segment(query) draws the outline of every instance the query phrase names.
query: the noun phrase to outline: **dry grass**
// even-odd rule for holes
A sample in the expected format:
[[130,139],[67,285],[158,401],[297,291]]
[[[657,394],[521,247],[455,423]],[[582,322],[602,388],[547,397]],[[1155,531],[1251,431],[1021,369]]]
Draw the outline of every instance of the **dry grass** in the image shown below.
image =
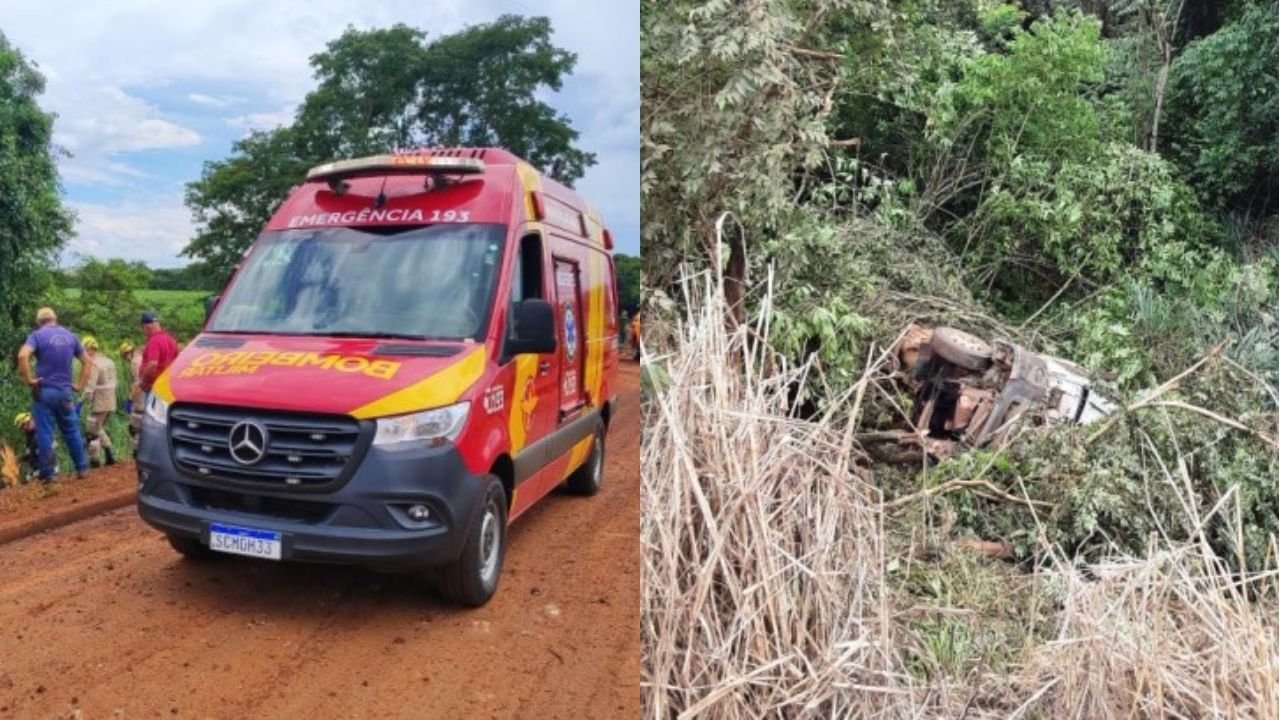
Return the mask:
[[[1202,532],[1186,543],[1152,537],[1149,553],[1143,558],[1118,557],[1079,569],[1056,548],[1050,549],[1046,587],[1063,593],[1059,638],[1038,648],[1024,675],[1043,683],[1044,697],[1040,704],[1054,718],[1274,718],[1280,715],[1280,632],[1277,622],[1277,598],[1280,594],[1280,579],[1274,566],[1259,574],[1235,571],[1213,551]],[[1240,534],[1235,487],[1207,512],[1201,512],[1195,495],[1166,465],[1163,480],[1178,490],[1185,511],[1199,529],[1220,521]]]
[[754,327],[728,334],[722,325],[723,306],[704,283],[698,308],[678,330],[681,340],[674,354],[654,359],[664,370],[660,391],[650,399],[642,452],[643,650],[645,716],[703,715],[711,717],[829,716],[857,708],[871,714],[910,690],[910,680],[895,663],[887,605],[882,601],[884,556],[875,489],[856,476],[844,435],[827,426],[791,420],[785,414],[787,384],[801,371],[761,374],[772,361],[747,341]]
[[[885,508],[867,469],[854,465],[853,421],[800,422],[786,416],[787,385],[803,377],[806,368],[788,368],[751,337],[767,337],[767,313],[752,326],[726,331],[723,304],[713,282],[689,281],[684,316],[645,336],[670,338],[665,347],[646,347],[646,367],[657,391],[646,398],[642,464],[642,700],[646,718],[928,718],[955,717],[1102,718],[1260,718],[1277,716],[1277,573],[1241,577],[1212,555],[1202,537],[1181,544],[1155,538],[1147,558],[1118,557],[1084,568],[1048,546],[1040,570],[1027,577],[1040,604],[1056,617],[1057,638],[1044,643],[1027,628],[1024,647],[1010,650],[1020,660],[1005,672],[977,671],[958,678],[907,670],[911,651],[929,644],[903,618],[922,609],[887,569],[895,558],[887,540]],[[1201,528],[1211,514],[1229,520],[1234,508],[1230,494],[1203,518],[1189,497],[1187,511]],[[924,612],[965,612],[964,608],[938,607]],[[859,407],[857,394],[843,405]]]
[[[1086,574],[1058,557],[1052,579],[1065,588],[1059,638],[1038,648],[1025,674],[1045,690],[1037,707],[1048,717],[1077,719],[1110,718],[1275,718],[1280,710],[1277,698],[1277,632],[1274,601],[1275,573],[1244,578],[1234,576],[1219,559],[1205,557],[1195,544],[1153,552],[1144,559],[1120,559],[1091,566]],[[1266,591],[1270,601],[1253,601],[1249,595]]]

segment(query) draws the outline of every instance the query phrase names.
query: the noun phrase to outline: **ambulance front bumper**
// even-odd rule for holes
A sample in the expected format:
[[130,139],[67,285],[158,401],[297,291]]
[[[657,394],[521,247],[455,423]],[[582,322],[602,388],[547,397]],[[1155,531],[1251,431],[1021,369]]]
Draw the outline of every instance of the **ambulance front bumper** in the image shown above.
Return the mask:
[[216,524],[280,534],[282,560],[347,564],[390,569],[404,569],[448,563],[460,557],[469,525],[482,501],[483,487],[479,477],[469,471],[455,448],[387,450],[371,446],[349,480],[334,491],[320,494],[291,491],[283,484],[249,490],[181,472],[172,461],[164,427],[148,419],[144,424],[136,466],[139,479],[137,507],[142,520],[167,535],[199,539],[208,546],[211,526]]

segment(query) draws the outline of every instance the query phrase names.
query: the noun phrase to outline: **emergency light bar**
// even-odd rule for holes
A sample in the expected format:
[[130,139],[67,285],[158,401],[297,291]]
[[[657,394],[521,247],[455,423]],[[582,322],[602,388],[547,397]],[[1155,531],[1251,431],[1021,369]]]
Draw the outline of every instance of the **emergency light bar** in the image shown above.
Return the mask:
[[332,162],[313,167],[306,175],[307,181],[327,180],[333,186],[345,178],[363,175],[418,174],[438,175],[455,174],[467,175],[484,173],[485,163],[478,158],[442,157],[419,155],[380,155]]

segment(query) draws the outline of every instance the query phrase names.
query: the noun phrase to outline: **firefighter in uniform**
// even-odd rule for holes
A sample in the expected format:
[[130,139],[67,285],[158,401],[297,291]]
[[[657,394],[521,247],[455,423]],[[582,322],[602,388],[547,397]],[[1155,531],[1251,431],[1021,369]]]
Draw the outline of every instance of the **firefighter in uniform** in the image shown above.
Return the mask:
[[640,330],[640,314],[638,311],[631,321],[630,334],[630,341],[634,356],[637,361],[641,359]]
[[19,412],[14,419],[14,425],[25,435],[26,449],[24,454],[19,460],[19,466],[26,465],[26,471],[19,470],[19,482],[24,484],[30,481],[38,471],[38,445],[36,437],[36,426],[32,414],[28,412]]
[[129,442],[131,454],[136,453],[139,435],[143,420],[143,405],[141,401],[141,388],[140,384],[141,354],[136,352],[132,343],[126,341],[120,345],[118,351],[127,368],[129,384],[128,396],[124,409],[128,419],[128,426]]
[[107,421],[117,408],[117,399],[116,395],[117,377],[115,364],[106,354],[99,351],[99,345],[95,338],[88,336],[81,341],[87,356],[85,360],[93,365],[88,382],[83,391],[81,400],[87,407],[87,424],[85,433],[90,461],[96,466],[100,465],[105,452],[106,465],[114,465],[115,459],[111,439],[106,430]]

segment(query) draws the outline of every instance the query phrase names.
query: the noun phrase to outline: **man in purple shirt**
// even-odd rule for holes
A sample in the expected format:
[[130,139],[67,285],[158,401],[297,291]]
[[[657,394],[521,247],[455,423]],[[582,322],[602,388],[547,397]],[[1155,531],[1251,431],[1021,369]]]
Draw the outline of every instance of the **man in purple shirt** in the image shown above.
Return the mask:
[[[63,437],[79,478],[85,476],[88,463],[75,409],[75,398],[87,383],[93,365],[85,360],[85,352],[79,341],[72,333],[58,325],[55,312],[48,307],[39,309],[36,316],[37,329],[28,336],[18,355],[19,370],[22,378],[32,390],[38,452],[39,478],[47,486],[53,481],[55,457],[53,445],[53,435],[55,424]],[[72,382],[72,359],[80,358],[82,366],[78,382]],[[33,373],[30,360],[34,355],[37,371]]]

